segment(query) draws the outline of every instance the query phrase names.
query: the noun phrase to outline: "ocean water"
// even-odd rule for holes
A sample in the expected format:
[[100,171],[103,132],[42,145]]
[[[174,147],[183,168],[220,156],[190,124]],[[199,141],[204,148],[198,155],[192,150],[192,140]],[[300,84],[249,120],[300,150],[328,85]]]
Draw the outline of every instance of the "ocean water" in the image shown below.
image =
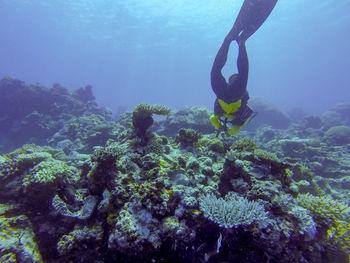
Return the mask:
[[[116,111],[120,107],[131,108],[142,102],[164,104],[172,108],[180,108],[185,105],[207,106],[211,109],[215,96],[211,89],[209,75],[212,63],[224,37],[231,27],[243,0],[117,0],[94,1],[90,0],[34,0],[0,0],[0,77],[9,76],[31,83],[40,83],[50,87],[55,81],[72,90],[91,83],[98,102]],[[350,100],[349,83],[350,57],[349,53],[350,39],[350,0],[279,0],[274,10],[265,23],[247,42],[250,70],[248,89],[252,97],[257,96],[265,98],[285,110],[300,106],[310,113],[321,113],[341,102]],[[226,76],[236,70],[237,47],[233,44],[224,72]]]
[[[247,42],[250,67],[248,90],[251,96],[265,99],[285,111],[298,107],[310,114],[325,114],[321,116],[286,114],[263,103],[255,107],[259,115],[237,134],[226,136],[226,119],[222,128],[216,131],[209,122],[210,114],[206,109],[195,107],[169,112],[187,105],[212,108],[215,97],[210,85],[210,72],[214,58],[224,38],[234,22],[244,0],[31,0],[0,0],[0,262],[168,262],[196,263],[201,262],[282,262],[339,263],[350,262],[350,96],[349,88],[350,0],[279,0],[270,17]],[[237,44],[233,42],[223,74],[227,77],[237,71]],[[122,108],[131,110],[139,103],[160,104],[167,106],[142,104],[116,119],[104,106],[119,114]],[[54,88],[49,89],[36,85],[29,86],[5,76]],[[154,123],[152,115],[163,115]],[[74,91],[70,92],[55,83]]]

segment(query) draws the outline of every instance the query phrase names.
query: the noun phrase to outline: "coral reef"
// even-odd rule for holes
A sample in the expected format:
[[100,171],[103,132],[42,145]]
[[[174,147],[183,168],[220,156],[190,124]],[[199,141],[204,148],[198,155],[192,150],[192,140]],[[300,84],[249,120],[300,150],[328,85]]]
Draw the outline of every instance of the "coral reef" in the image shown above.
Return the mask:
[[35,241],[35,236],[32,230],[32,226],[28,219],[25,215],[18,214],[14,216],[13,211],[17,208],[12,205],[8,205],[0,204],[0,262],[30,262],[39,263],[43,262],[38,246]]
[[[37,85],[27,86],[17,80],[5,79],[0,82],[5,98],[16,96],[24,101],[25,107],[1,112],[8,116],[18,116],[17,121],[26,118],[35,122],[33,127],[45,119],[53,122],[53,127],[42,142],[51,146],[27,144],[0,156],[0,223],[1,229],[0,262],[182,262],[186,263],[209,262],[240,262],[323,263],[348,261],[350,252],[349,234],[350,208],[350,150],[348,141],[337,143],[330,134],[341,126],[348,128],[344,122],[332,126],[323,119],[305,115],[293,124],[283,115],[281,126],[261,120],[258,130],[249,129],[231,137],[217,137],[209,122],[209,111],[203,108],[188,107],[170,114],[168,108],[158,105],[139,104],[132,112],[122,113],[116,122],[110,122],[107,112],[97,106],[90,86],[71,92],[56,84],[51,90]],[[53,101],[60,109],[53,109],[61,117],[54,119],[44,101],[35,108],[22,97],[23,92],[36,101],[38,93],[55,95]],[[15,127],[13,122],[1,116],[2,129],[9,131]],[[344,104],[333,111],[340,115],[348,111]],[[153,121],[152,114],[166,114],[166,118]],[[25,132],[21,125],[17,134]],[[281,115],[267,111],[273,116]]]
[[324,125],[328,128],[334,126],[350,126],[350,103],[348,102],[344,102],[337,105],[333,108],[325,112],[321,117],[321,119]]
[[258,128],[259,126],[268,125],[276,129],[287,129],[291,123],[291,122],[288,116],[270,102],[264,99],[256,97],[257,98],[251,98],[249,102],[254,111],[258,113],[254,120],[247,128],[250,130]]
[[346,126],[334,126],[327,130],[324,135],[324,139],[330,143],[330,144],[339,145],[345,145],[350,143],[350,127]]
[[158,134],[168,136],[175,136],[181,128],[188,129],[193,129],[199,131],[204,134],[211,133],[215,131],[209,120],[211,113],[207,108],[201,107],[186,106],[179,110],[175,111],[171,114],[163,121],[155,122],[154,126],[154,130],[156,130]]
[[178,133],[175,139],[176,142],[180,143],[183,147],[190,146],[195,146],[196,143],[202,138],[202,134],[201,134],[197,132],[193,129],[187,129],[181,128]]
[[46,145],[50,142],[50,146],[57,146],[62,147],[69,151],[73,150],[83,152],[91,152],[92,146],[99,145],[104,145],[108,138],[112,136],[112,129],[113,125],[110,111],[102,107],[98,106],[92,93],[92,87],[89,85],[74,91],[69,90],[56,83],[50,89],[38,84],[28,85],[21,81],[7,77],[0,80],[0,153],[9,152],[24,144],[33,143],[40,145]]

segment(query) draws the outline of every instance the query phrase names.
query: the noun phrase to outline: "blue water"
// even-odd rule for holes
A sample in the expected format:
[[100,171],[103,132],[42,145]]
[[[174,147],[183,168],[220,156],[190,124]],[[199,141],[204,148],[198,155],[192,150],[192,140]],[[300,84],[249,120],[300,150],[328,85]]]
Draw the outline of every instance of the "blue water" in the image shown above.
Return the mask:
[[[32,83],[40,83],[50,87],[55,81],[72,90],[88,84],[93,85],[95,95],[100,103],[114,110],[124,106],[130,108],[141,102],[161,103],[174,108],[190,105],[211,107],[215,97],[211,89],[209,75],[212,63],[224,37],[232,25],[243,0],[104,0],[0,0],[0,77],[8,75]],[[250,69],[248,88],[250,95],[264,97],[285,110],[299,106],[311,113],[321,113],[340,102],[350,100],[349,82],[350,54],[350,0],[280,0],[264,25],[247,41]],[[228,75],[235,70],[236,48],[234,44],[224,73]]]

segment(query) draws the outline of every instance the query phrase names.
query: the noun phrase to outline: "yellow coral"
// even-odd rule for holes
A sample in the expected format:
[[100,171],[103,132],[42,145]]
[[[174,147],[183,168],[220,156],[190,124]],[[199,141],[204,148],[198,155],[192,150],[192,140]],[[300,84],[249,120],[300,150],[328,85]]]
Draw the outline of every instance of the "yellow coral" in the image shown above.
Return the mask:
[[330,196],[322,196],[320,197],[309,194],[299,194],[297,201],[301,206],[311,211],[317,222],[329,228],[327,231],[327,234],[330,241],[338,246],[350,255],[350,223],[346,221],[349,219],[350,206],[342,201],[332,199]]
[[319,196],[314,196],[308,193],[309,194],[299,194],[297,198],[297,202],[303,207],[309,210],[321,220],[329,220],[333,221],[338,220],[345,220],[345,214],[350,212],[350,207],[345,203],[341,201],[332,199],[330,196],[325,196],[317,197]]
[[335,244],[342,249],[350,256],[350,223],[340,220],[335,220],[334,225],[334,226],[330,228],[327,232],[327,235],[330,240]]

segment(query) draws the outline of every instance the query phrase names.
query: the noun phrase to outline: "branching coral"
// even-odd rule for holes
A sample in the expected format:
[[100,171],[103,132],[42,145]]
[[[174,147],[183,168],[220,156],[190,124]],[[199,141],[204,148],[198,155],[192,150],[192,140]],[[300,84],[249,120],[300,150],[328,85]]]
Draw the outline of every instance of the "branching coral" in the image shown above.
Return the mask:
[[267,219],[267,212],[265,212],[263,204],[261,202],[251,201],[243,197],[239,196],[233,192],[229,192],[225,197],[225,199],[220,198],[216,198],[214,194],[209,194],[201,197],[199,201],[200,209],[203,213],[205,217],[216,223],[222,227],[227,228],[237,227],[241,225],[248,225],[254,222],[254,221],[265,220]]
[[350,253],[350,224],[348,223],[350,216],[350,206],[342,201],[335,200],[328,196],[324,196],[320,197],[309,194],[299,194],[297,201],[299,205],[309,210],[312,214],[316,222],[324,226],[327,230],[328,237],[332,242],[336,244],[341,248]]

